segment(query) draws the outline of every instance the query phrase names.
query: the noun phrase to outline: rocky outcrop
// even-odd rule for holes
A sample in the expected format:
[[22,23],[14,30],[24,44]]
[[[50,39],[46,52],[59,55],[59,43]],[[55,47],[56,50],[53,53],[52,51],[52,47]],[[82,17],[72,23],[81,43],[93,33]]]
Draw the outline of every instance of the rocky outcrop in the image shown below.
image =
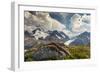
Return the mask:
[[62,47],[57,44],[53,43],[49,43],[51,44],[47,44],[47,45],[43,47],[38,49],[37,51],[33,53],[33,60],[37,61],[48,60],[59,60],[64,58],[65,56],[70,55],[69,51],[65,48]]

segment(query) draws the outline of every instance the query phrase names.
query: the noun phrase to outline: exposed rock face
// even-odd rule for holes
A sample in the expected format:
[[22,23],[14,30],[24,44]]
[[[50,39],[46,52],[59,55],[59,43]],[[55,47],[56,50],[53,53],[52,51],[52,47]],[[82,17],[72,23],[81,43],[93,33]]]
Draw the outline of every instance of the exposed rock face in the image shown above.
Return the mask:
[[50,43],[52,44],[49,44],[46,46],[37,50],[34,54],[33,52],[33,60],[37,61],[46,60],[59,60],[64,58],[65,56],[70,55],[69,51],[68,50],[61,47],[54,43]]
[[57,42],[61,43],[59,42],[63,43],[68,40],[69,40],[69,37],[67,35],[60,31],[54,30],[55,31],[50,31],[48,37],[47,35],[46,40],[50,40],[48,41],[52,40],[53,42]]
[[25,31],[24,34],[25,35],[24,38],[24,49],[28,49],[26,50],[30,49],[34,46],[35,49],[35,46],[39,44],[39,41],[36,41],[35,38],[34,39],[28,31]]
[[24,48],[27,49],[33,47],[33,43],[34,43],[33,39],[30,37],[25,37],[24,42]]

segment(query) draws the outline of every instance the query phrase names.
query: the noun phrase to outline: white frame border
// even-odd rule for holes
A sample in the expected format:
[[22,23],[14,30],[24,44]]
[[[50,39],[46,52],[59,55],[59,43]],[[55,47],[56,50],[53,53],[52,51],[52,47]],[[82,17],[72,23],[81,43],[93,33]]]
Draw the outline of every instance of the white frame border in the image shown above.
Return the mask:
[[[96,8],[94,7],[83,6],[69,5],[55,5],[57,6],[53,5],[49,5],[41,4],[42,5],[38,4],[34,4],[34,5],[31,3],[23,3],[13,2],[11,8],[12,8],[11,11],[12,16],[11,20],[12,20],[11,22],[12,26],[11,24],[12,33],[11,31],[12,35],[11,34],[12,38],[12,44],[11,49],[12,47],[11,52],[11,69],[15,71],[31,69],[35,70],[36,69],[45,69],[47,66],[52,67],[50,68],[55,68],[56,66],[59,67],[59,66],[62,67],[74,67],[78,66],[76,67],[80,66],[78,67],[83,66],[95,66],[96,64],[97,59],[96,58],[97,58],[96,55],[96,51],[94,51],[94,54],[93,54],[95,58],[92,60],[89,60],[89,63],[85,63],[84,65],[83,61],[78,60],[74,60],[75,62],[74,66],[73,63],[74,62],[70,60],[70,62],[69,60],[70,64],[66,64],[66,61],[62,61],[64,60],[61,61],[51,62],[52,61],[38,62],[38,65],[39,66],[41,67],[39,68],[40,67],[36,67],[35,69],[34,65],[35,67],[37,64],[37,63],[33,63],[35,64],[32,66],[33,65],[29,65],[29,63],[25,66],[21,66],[22,63],[20,63],[20,48],[19,50],[20,46],[19,47],[20,43],[20,34],[19,36],[20,32],[20,28],[18,27],[20,27],[19,23],[20,25],[19,14],[19,6],[21,5],[25,6],[23,5],[34,6],[45,7],[60,8],[65,8],[80,9],[84,9],[95,10],[95,13],[93,13],[93,16],[96,16]],[[91,32],[96,30],[94,29],[96,28],[92,28],[93,27],[95,27],[95,25],[93,25],[91,26],[92,29],[91,28]],[[93,23],[95,24],[96,23],[96,19],[97,18],[93,17],[94,19]],[[84,62],[87,62],[87,60],[84,60]],[[51,64],[47,65],[49,64],[47,63],[52,63],[52,66]],[[91,47],[95,47],[93,46],[91,45]],[[92,40],[95,42],[97,41]],[[44,65],[46,66],[41,66],[43,65]],[[92,34],[93,35],[95,32]],[[93,38],[95,37],[90,37]],[[94,44],[96,43],[91,43]]]

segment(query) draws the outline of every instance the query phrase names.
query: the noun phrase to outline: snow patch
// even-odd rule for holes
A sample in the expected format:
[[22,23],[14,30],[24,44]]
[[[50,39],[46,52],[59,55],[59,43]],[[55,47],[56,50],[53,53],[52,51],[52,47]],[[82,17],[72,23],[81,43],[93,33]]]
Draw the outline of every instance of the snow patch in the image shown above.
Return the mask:
[[71,39],[73,40],[69,40],[64,43],[64,45],[68,46],[69,44],[75,40],[76,39]]

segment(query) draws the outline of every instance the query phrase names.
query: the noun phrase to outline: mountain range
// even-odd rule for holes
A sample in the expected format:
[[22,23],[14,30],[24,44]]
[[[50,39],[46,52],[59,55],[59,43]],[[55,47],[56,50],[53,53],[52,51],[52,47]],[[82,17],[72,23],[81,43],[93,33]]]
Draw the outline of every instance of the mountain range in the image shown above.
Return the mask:
[[49,40],[56,41],[60,41],[64,42],[69,40],[69,38],[65,33],[60,31],[55,30],[53,31],[49,31],[49,35],[44,39]]
[[[24,17],[25,15],[24,20],[25,18],[24,23],[24,29],[25,43],[28,44],[29,44],[34,41],[32,41],[33,40],[39,42],[40,39],[41,41],[46,43],[47,42],[53,42],[51,41],[55,42],[64,43],[68,45],[85,45],[90,43],[90,32],[84,31],[84,32],[79,34],[78,33],[74,33],[68,29],[68,26],[67,29],[64,23],[68,24],[67,23],[65,20],[67,20],[74,15],[72,14],[74,13],[69,14],[69,16],[64,16],[64,13],[48,12],[44,13],[46,12],[30,12],[27,11],[23,14],[25,14]],[[30,43],[28,43],[29,41],[29,40],[26,39],[29,38],[27,39],[31,38],[30,42],[31,41]],[[73,37],[75,38],[71,38],[71,36]],[[77,34],[78,34],[79,35],[75,35]]]
[[72,39],[67,41],[67,42],[64,43],[67,45],[86,45],[90,44],[90,32],[85,32],[87,31],[84,32]]

